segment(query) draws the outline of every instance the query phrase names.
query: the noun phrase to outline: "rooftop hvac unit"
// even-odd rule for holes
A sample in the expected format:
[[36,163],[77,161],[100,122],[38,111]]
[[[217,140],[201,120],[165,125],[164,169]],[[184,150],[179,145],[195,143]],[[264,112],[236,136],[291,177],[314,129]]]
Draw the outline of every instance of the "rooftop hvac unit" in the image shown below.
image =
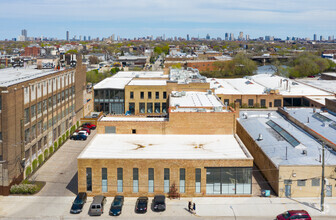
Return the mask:
[[186,96],[186,92],[185,91],[181,91],[183,92],[180,92],[181,96]]
[[182,96],[180,92],[176,92],[171,94],[173,95],[171,96],[176,97],[181,97]]
[[207,94],[210,95],[212,94],[212,91],[211,90],[207,90]]
[[197,111],[198,112],[206,112],[206,109],[202,108],[198,108]]

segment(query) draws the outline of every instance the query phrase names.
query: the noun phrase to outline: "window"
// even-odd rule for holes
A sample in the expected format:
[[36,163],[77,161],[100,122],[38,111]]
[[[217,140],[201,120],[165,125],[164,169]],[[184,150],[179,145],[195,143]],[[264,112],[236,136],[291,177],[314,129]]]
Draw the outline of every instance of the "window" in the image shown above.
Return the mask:
[[261,99],[260,101],[261,103],[261,107],[266,107],[266,100],[265,99]]
[[87,191],[92,191],[92,169],[90,168],[86,168],[86,177],[87,187]]
[[155,113],[160,113],[160,103],[155,103]]
[[40,102],[38,102],[37,107],[37,113],[38,115],[42,113],[42,103]]
[[132,134],[136,134],[136,129],[132,129]]
[[185,193],[185,168],[180,168],[180,193]]
[[144,92],[140,92],[140,98],[143,99],[144,99]]
[[169,184],[170,176],[170,172],[169,168],[164,168],[164,192],[167,193],[169,192]]
[[135,112],[135,103],[129,103],[129,110],[130,114],[134,114]]
[[123,168],[117,168],[117,192],[123,192]]
[[269,107],[272,107],[272,102],[269,102]]
[[162,113],[167,113],[167,104],[166,103],[162,103]]
[[274,107],[281,107],[281,103],[282,103],[281,99],[275,99],[274,102]]
[[139,112],[141,113],[145,113],[145,103],[139,103]]
[[102,168],[102,192],[106,192],[108,191],[107,176],[107,168]]
[[297,182],[297,186],[305,186],[306,184],[306,180],[298,180]]
[[61,100],[61,94],[59,92],[57,95],[57,104],[59,104]]
[[152,99],[152,92],[148,92],[148,99]]
[[167,92],[163,92],[163,99],[166,99],[167,97]]
[[114,126],[105,126],[105,131],[106,135],[108,133],[116,133],[116,127]]
[[153,103],[147,103],[147,113],[153,113]]
[[284,139],[294,147],[298,146],[300,143],[299,141],[294,138],[294,137],[281,127],[273,121],[271,120],[269,120],[269,121],[265,123],[268,125],[284,138]]
[[33,125],[32,128],[31,133],[32,139],[35,139],[36,137],[36,125]]
[[320,178],[313,178],[312,181],[312,186],[320,186]]
[[2,132],[0,132],[0,141],[2,141]]
[[160,98],[159,93],[160,92],[155,92],[155,98],[158,99]]
[[285,185],[289,185],[292,184],[292,180],[286,179],[285,178],[284,183]]
[[242,102],[241,99],[236,99],[235,103],[236,102],[238,102],[240,107],[242,106]]
[[2,96],[0,96],[0,110],[2,110]]
[[148,168],[148,191],[149,193],[153,193],[154,191],[154,168]]
[[30,109],[28,108],[27,107],[24,111],[24,117],[25,123],[29,123],[30,121]]
[[195,192],[197,193],[201,193],[201,170],[200,168],[196,168],[195,171]]
[[63,90],[61,93],[61,100],[64,101],[65,99],[65,92]]
[[56,95],[53,95],[53,105],[55,106],[57,104],[57,100]]
[[139,188],[139,181],[138,168],[133,168],[133,192],[136,193],[138,192]]
[[32,105],[31,108],[31,116],[32,118],[36,116],[36,105]]
[[28,127],[25,131],[25,142],[28,143],[30,142],[30,130]]
[[47,100],[43,100],[42,105],[42,111],[47,111]]
[[130,93],[130,99],[134,99],[134,92],[132,90]]
[[230,103],[229,104],[229,99],[224,99],[224,103],[225,105],[229,105]]
[[248,105],[249,107],[253,107],[254,105],[254,100],[252,99],[248,99]]

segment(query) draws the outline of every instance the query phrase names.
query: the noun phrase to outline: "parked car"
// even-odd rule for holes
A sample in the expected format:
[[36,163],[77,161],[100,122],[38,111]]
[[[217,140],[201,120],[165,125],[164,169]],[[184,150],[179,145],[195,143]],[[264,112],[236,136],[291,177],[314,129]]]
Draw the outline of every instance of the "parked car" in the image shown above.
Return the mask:
[[277,216],[277,220],[296,220],[294,219],[301,220],[311,220],[311,218],[308,212],[304,210],[289,210]]
[[87,131],[83,130],[77,130],[79,131],[75,131],[73,134],[73,135],[77,135],[80,134],[84,135],[88,137],[89,135]]
[[136,202],[135,208],[135,212],[138,213],[146,213],[147,211],[148,197],[139,197]]
[[82,127],[86,127],[90,129],[95,130],[96,129],[96,125],[89,123],[84,123],[83,122]]
[[71,136],[70,135],[70,139],[75,140],[86,140],[87,138],[87,136],[83,134],[79,134],[75,133]]
[[99,217],[102,213],[103,215],[104,210],[104,206],[106,202],[106,197],[101,195],[98,195],[94,197],[89,209],[89,215],[93,216],[94,215],[99,215]]
[[124,201],[124,196],[116,195],[111,205],[110,209],[109,214],[113,216],[117,216],[121,214]]
[[165,196],[163,195],[155,195],[153,202],[153,207],[154,211],[165,211],[166,207],[165,200]]
[[88,134],[89,136],[91,133],[90,129],[89,129],[85,127],[80,127],[80,128],[75,131],[75,132],[82,131],[86,131]]
[[70,213],[75,214],[77,214],[81,212],[83,207],[86,202],[87,198],[87,196],[86,192],[80,192],[76,197],[73,203],[71,208]]

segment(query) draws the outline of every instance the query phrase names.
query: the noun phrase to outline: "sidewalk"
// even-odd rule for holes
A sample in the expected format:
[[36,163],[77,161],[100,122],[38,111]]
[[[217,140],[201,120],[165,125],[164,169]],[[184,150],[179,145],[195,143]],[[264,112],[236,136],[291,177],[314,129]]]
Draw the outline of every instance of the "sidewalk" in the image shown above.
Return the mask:
[[265,217],[273,217],[288,210],[297,210],[303,209],[307,211],[312,217],[325,216],[332,216],[336,218],[336,198],[325,198],[325,211],[320,213],[320,198],[301,198],[297,199],[285,198],[263,198],[259,197],[241,198],[216,198],[206,197],[204,198],[193,198],[192,201],[196,203],[196,214],[199,216],[247,216],[256,217],[260,216]]

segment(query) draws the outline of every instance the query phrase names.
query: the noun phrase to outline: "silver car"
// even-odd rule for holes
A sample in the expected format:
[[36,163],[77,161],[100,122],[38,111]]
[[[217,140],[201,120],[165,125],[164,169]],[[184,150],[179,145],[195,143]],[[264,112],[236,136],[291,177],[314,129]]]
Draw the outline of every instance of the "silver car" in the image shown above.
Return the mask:
[[99,217],[102,213],[103,215],[104,210],[104,206],[106,202],[106,197],[101,195],[98,195],[94,197],[89,209],[89,215],[93,216],[94,215],[99,215]]

